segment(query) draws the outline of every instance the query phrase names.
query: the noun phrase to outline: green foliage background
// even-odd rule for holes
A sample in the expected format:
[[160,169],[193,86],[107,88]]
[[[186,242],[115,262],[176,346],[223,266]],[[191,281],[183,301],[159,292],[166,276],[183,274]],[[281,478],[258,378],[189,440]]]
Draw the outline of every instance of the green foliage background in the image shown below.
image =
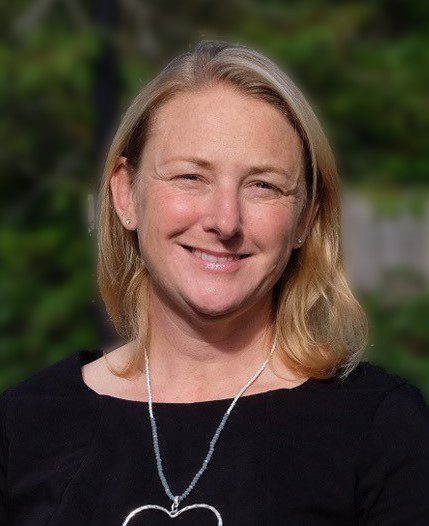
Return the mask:
[[[14,0],[0,6],[0,25],[3,38],[0,44],[1,165],[0,278],[0,390],[79,349],[100,347],[104,343],[96,306],[94,241],[87,232],[87,194],[95,192],[101,153],[96,151],[94,89],[97,62],[107,41],[117,50],[120,67],[120,110],[124,109],[135,91],[170,58],[204,37],[244,42],[261,50],[284,66],[306,94],[327,129],[337,153],[344,184],[366,193],[383,213],[393,213],[405,207],[418,215],[427,202],[429,161],[427,154],[428,121],[427,70],[429,55],[429,4],[424,1],[341,1],[304,0],[287,2],[270,0],[182,1],[178,11],[176,3],[163,0],[131,3],[119,2],[120,12],[114,32],[106,34],[93,18],[90,2],[76,1],[83,16],[77,18],[59,1],[39,18],[33,11],[36,1]],[[418,385],[429,400],[429,297],[426,283],[404,272],[386,277],[379,290],[360,298],[370,314],[372,330],[368,356],[388,369],[402,375]],[[412,295],[399,294],[387,302],[386,295],[397,283],[417,282]]]

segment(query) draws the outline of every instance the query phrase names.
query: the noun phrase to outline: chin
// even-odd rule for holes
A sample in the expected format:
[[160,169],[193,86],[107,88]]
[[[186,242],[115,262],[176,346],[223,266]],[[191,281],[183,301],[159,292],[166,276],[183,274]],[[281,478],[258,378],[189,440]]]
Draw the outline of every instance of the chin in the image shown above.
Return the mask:
[[213,302],[213,301],[205,303],[205,302],[192,301],[192,300],[188,298],[187,303],[194,311],[203,315],[209,316],[213,317],[226,315],[237,310],[238,308],[238,304],[229,302],[221,301],[217,303]]

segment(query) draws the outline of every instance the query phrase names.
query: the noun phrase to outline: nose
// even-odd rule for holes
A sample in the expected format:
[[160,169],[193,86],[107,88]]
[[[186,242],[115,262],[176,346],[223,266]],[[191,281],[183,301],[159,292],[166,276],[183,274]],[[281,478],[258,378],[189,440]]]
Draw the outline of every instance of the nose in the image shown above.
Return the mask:
[[231,188],[216,188],[210,195],[204,205],[202,226],[205,231],[215,231],[221,239],[226,240],[231,238],[241,231],[241,210],[240,199],[237,191]]

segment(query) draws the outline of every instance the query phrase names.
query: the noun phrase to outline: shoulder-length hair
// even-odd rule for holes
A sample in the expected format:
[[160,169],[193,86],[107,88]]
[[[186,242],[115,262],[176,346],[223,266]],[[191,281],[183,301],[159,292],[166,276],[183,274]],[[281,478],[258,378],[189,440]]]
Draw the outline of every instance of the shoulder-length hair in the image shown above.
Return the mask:
[[120,370],[109,364],[110,370],[118,376],[126,377],[144,368],[144,349],[148,349],[150,341],[149,296],[150,277],[140,254],[136,232],[124,228],[115,211],[110,188],[111,175],[120,156],[126,157],[132,169],[137,169],[153,117],[158,108],[179,93],[196,91],[217,83],[224,83],[251,97],[265,101],[282,112],[301,137],[305,159],[305,179],[312,226],[302,246],[294,250],[282,275],[274,287],[275,309],[273,331],[283,363],[300,376],[322,379],[332,377],[339,369],[341,378],[346,378],[362,359],[368,338],[368,322],[366,314],[351,291],[345,272],[341,239],[339,180],[334,156],[319,121],[302,93],[279,66],[263,54],[244,45],[217,41],[201,41],[195,48],[176,57],[139,92],[123,116],[108,153],[99,190],[96,215],[98,247],[97,280],[102,299],[118,334],[128,342],[133,341],[136,345],[128,363]]

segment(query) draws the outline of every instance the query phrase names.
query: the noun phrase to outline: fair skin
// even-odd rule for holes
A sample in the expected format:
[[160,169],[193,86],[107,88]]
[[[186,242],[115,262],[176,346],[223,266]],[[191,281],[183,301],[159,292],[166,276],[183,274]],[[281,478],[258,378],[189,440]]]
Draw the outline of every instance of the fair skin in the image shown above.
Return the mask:
[[[119,158],[111,179],[111,188],[115,209],[125,229],[137,230],[142,258],[151,275],[151,383],[154,401],[189,402],[233,397],[259,368],[267,356],[272,344],[272,291],[289,260],[292,250],[299,248],[298,236],[304,239],[309,229],[301,139],[284,116],[269,104],[240,93],[228,86],[218,84],[197,92],[177,95],[157,110],[137,173],[133,174],[125,158]],[[147,400],[145,376],[127,380],[114,377],[108,370],[102,358],[83,367],[84,381],[97,392],[130,399]],[[292,388],[307,379],[293,376],[275,353],[270,364],[242,396],[279,388]],[[229,269],[202,261],[184,247],[196,247],[217,252],[248,255]],[[113,365],[122,365],[134,346],[131,342],[109,353]]]

